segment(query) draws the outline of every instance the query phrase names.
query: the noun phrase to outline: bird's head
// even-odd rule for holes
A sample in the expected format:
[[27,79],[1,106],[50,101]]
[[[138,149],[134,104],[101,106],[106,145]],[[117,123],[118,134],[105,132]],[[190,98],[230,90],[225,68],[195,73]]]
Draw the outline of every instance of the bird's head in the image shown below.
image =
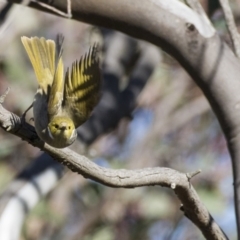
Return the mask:
[[56,116],[49,122],[46,133],[48,134],[50,144],[55,147],[58,148],[63,148],[68,146],[72,144],[75,140],[77,136],[77,133],[73,122],[70,118],[64,117],[60,117]]

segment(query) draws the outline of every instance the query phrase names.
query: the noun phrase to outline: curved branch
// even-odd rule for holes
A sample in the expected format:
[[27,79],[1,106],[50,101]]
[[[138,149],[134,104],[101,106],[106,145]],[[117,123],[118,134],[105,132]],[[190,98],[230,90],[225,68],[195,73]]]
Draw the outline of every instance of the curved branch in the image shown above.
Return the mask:
[[45,143],[38,138],[33,127],[27,123],[22,121],[19,117],[5,109],[2,105],[2,103],[6,95],[1,98],[0,109],[0,126],[5,130],[13,134],[18,136],[24,140],[46,152],[56,160],[69,168],[74,172],[76,172],[87,178],[94,180],[107,186],[118,188],[119,187],[129,188],[158,185],[164,187],[172,188],[180,200],[182,204],[181,208],[189,219],[199,227],[206,239],[228,239],[213,219],[205,207],[201,202],[196,192],[189,181],[192,174],[184,174],[169,168],[149,168],[134,170],[127,170],[123,169],[115,170],[102,167],[92,162],[87,158],[74,152],[68,148],[62,149],[57,149],[50,146]]

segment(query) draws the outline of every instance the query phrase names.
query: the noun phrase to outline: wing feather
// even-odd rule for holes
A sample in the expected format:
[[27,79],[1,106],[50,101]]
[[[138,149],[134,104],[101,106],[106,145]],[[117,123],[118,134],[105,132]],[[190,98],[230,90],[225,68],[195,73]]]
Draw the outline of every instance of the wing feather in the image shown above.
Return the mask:
[[71,74],[68,68],[65,78],[64,99],[63,106],[64,110],[72,119],[74,123],[76,128],[86,121],[90,115],[93,109],[97,103],[99,99],[99,95],[101,82],[101,72],[99,64],[98,49],[96,44],[90,48],[88,53],[77,62],[77,61],[72,64]]

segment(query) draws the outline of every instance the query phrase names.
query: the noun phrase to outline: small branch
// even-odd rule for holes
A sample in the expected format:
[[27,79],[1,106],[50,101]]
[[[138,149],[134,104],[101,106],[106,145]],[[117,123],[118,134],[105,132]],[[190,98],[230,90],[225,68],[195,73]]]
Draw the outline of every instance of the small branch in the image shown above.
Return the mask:
[[72,18],[72,13],[71,4],[71,0],[67,0],[67,10],[68,18]]
[[71,4],[71,0],[67,0],[67,13],[64,12],[59,10],[54,7],[53,7],[48,4],[41,2],[40,2],[37,0],[31,0],[31,2],[33,2],[44,8],[47,8],[45,9],[52,11],[50,12],[56,13],[56,14],[66,18],[72,18]]
[[191,180],[191,178],[192,178],[198,174],[202,172],[201,171],[200,169],[191,173],[187,173],[186,175],[189,180]]
[[229,32],[233,45],[235,53],[238,58],[240,58],[240,36],[237,29],[236,24],[235,25],[233,14],[231,8],[230,8],[228,0],[219,0],[220,3],[223,10],[226,21],[226,22]]
[[8,87],[3,95],[0,96],[0,104],[3,104],[5,100],[6,97],[10,91],[10,88]]
[[[207,239],[227,239],[223,232],[211,216],[206,208],[201,202],[196,192],[189,182],[189,180],[186,174],[178,172],[172,169],[158,167],[133,170],[129,170],[121,169],[117,170],[109,169],[99,166],[92,162],[87,158],[74,152],[67,148],[61,150],[51,147],[39,139],[36,134],[33,127],[25,122],[22,122],[19,117],[3,108],[2,104],[0,104],[0,126],[7,131],[18,136],[51,155],[53,158],[73,171],[78,173],[85,177],[94,180],[107,186],[118,188],[120,187],[129,188],[158,185],[160,186],[172,188],[182,203],[186,214],[191,221],[197,225]],[[0,98],[3,99],[7,96],[7,92]]]

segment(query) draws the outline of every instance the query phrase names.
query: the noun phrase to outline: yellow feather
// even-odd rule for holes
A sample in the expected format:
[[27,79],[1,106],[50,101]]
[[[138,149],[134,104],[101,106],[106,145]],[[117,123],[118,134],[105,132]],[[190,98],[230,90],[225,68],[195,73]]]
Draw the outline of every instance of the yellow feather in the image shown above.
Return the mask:
[[71,70],[71,74],[67,71],[65,78],[64,101],[63,107],[67,115],[71,116],[76,127],[77,127],[87,120],[94,107],[97,103],[99,99],[99,92],[101,81],[101,74],[99,66],[99,61],[97,51],[97,46],[93,46],[85,56],[84,58],[81,58],[79,62],[74,62]]
[[24,36],[22,37],[21,38],[22,42],[31,62],[34,69],[39,86],[44,92],[46,94],[47,94],[48,86],[52,84],[54,74],[55,70],[55,42],[51,40],[46,40],[43,38],[40,39],[36,37],[30,38]]
[[60,114],[62,109],[63,94],[64,88],[64,67],[62,58],[62,54],[63,48],[62,49],[63,41],[64,40],[62,35],[58,35],[56,44],[57,48],[57,67],[54,76],[50,92],[50,97],[48,103],[48,112],[50,121],[55,115],[56,115]]
[[43,38],[40,38],[41,43],[44,47],[45,53],[47,56],[46,60],[47,60],[50,67],[51,73],[54,74],[55,68],[55,45],[54,41],[50,40],[46,40],[46,39],[42,37]]
[[48,103],[48,112],[50,120],[53,116],[58,114],[61,110],[63,98],[64,82],[64,68],[62,58],[60,58],[58,62],[57,68],[55,73],[51,89],[50,93],[50,97]]

